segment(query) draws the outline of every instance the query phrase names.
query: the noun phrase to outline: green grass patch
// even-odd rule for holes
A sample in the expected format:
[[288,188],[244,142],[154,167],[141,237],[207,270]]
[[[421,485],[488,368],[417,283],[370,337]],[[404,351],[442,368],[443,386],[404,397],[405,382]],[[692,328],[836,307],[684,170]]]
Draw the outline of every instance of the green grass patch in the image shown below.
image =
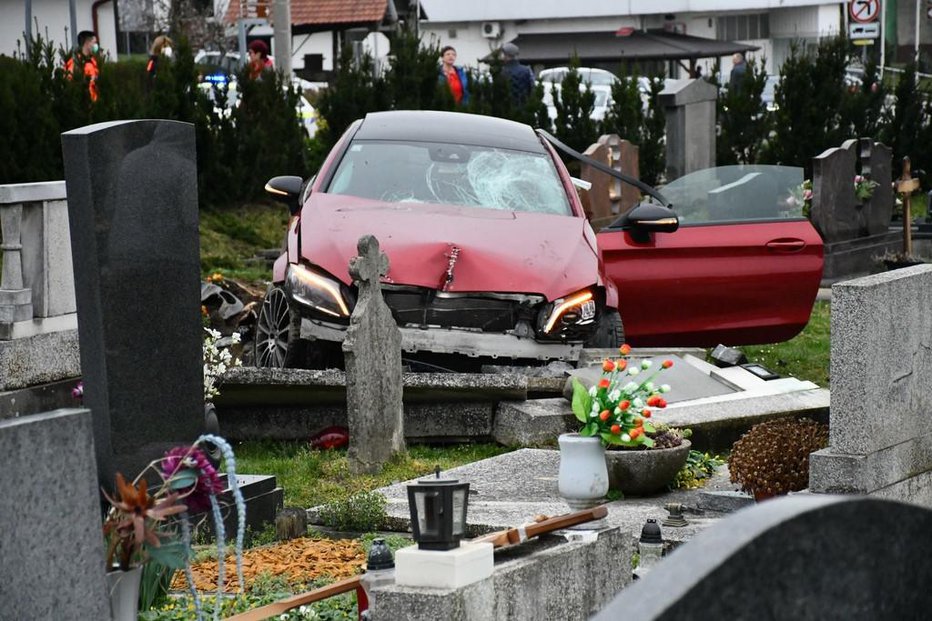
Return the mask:
[[817,301],[813,308],[809,323],[799,335],[783,343],[767,345],[740,347],[750,361],[759,363],[777,373],[811,381],[822,387],[829,387],[830,334],[830,306],[828,302]]
[[202,209],[200,213],[200,238],[202,275],[218,272],[226,276],[252,282],[270,280],[271,273],[264,263],[250,260],[260,251],[282,247],[289,218],[288,210],[280,204],[255,203],[227,209]]
[[508,452],[509,448],[491,444],[472,444],[441,446],[411,446],[405,454],[397,456],[378,475],[353,475],[349,473],[345,450],[314,450],[305,442],[248,441],[235,446],[238,471],[245,473],[258,473],[276,476],[278,484],[284,488],[286,506],[310,507],[337,501],[344,501],[354,494],[368,491],[399,481],[404,481],[432,473],[437,465],[444,470]]

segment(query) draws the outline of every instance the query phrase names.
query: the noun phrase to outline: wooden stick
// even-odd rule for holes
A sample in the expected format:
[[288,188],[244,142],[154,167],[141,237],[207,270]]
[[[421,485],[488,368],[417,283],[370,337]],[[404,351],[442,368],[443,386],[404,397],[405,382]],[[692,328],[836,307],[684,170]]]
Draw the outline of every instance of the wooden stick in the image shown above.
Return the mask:
[[607,507],[599,506],[594,508],[544,519],[528,525],[497,532],[472,540],[474,542],[491,542],[496,547],[520,543],[530,538],[579,524],[599,519],[607,515]]
[[357,589],[361,587],[360,576],[354,576],[311,591],[299,594],[228,618],[228,621],[261,621],[268,618],[280,615],[294,608]]

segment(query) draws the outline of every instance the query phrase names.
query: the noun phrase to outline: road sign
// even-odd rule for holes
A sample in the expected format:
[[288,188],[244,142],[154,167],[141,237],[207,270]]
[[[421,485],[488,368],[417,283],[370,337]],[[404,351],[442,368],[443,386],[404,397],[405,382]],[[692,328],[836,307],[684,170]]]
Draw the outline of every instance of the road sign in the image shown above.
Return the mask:
[[859,23],[869,23],[875,21],[878,17],[880,13],[880,0],[850,0],[849,9],[850,16],[853,21]]
[[858,23],[849,23],[849,37],[852,39],[875,39],[880,37],[880,26],[879,22],[862,24]]

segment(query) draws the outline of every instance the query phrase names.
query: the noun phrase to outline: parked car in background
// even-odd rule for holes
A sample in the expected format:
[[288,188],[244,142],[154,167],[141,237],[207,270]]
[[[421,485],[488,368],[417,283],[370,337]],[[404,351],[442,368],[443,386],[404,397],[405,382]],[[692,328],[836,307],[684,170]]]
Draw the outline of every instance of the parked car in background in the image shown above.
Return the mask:
[[775,89],[780,80],[780,76],[776,75],[768,75],[761,95],[762,103],[765,105],[768,112],[774,112],[780,107],[775,101]]
[[[584,84],[580,86],[580,91],[584,92],[588,87],[595,96],[593,108],[590,118],[597,121],[603,120],[608,110],[612,104],[612,98],[611,87],[603,85],[599,85],[587,86]],[[557,112],[554,103],[554,93],[559,97],[562,92],[562,85],[559,83],[544,83],[544,95],[542,99],[543,103],[547,106],[549,116],[552,120],[556,120]]]
[[[582,83],[587,83],[593,86],[606,86],[610,87],[614,84],[619,81],[618,77],[610,71],[596,68],[579,67],[577,69]],[[549,83],[560,84],[571,69],[568,67],[556,67],[542,70],[538,76],[538,81],[545,83]]]
[[437,111],[374,112],[352,123],[310,180],[292,176],[271,178],[266,188],[292,211],[283,253],[277,258],[257,323],[256,358],[258,366],[329,366],[343,362],[340,347],[359,293],[347,269],[361,236],[372,233],[379,241],[391,264],[382,282],[383,295],[400,329],[405,357],[453,356],[459,359],[576,360],[583,346],[616,347],[624,340],[636,345],[696,345],[768,343],[790,338],[806,326],[822,274],[822,241],[790,197],[802,182],[802,170],[777,167],[732,167],[691,174],[665,187],[683,216],[660,204],[642,203],[597,234],[587,221],[572,179],[545,135],[525,125],[493,117]]

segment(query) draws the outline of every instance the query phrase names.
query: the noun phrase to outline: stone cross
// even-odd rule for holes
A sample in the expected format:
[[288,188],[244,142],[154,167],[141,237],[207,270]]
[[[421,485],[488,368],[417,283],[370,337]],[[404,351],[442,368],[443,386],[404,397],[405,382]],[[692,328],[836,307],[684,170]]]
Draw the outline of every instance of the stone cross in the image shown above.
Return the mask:
[[349,273],[359,288],[359,297],[350,319],[350,324],[342,346],[345,358],[346,374],[347,418],[350,438],[348,451],[349,467],[352,473],[377,473],[393,455],[404,450],[404,439],[402,393],[401,335],[393,316],[381,293],[380,277],[388,274],[389,262],[374,236],[366,235],[359,239],[357,246],[359,255],[350,260]]

